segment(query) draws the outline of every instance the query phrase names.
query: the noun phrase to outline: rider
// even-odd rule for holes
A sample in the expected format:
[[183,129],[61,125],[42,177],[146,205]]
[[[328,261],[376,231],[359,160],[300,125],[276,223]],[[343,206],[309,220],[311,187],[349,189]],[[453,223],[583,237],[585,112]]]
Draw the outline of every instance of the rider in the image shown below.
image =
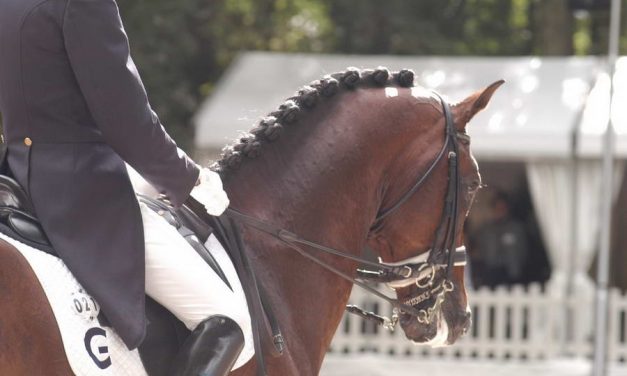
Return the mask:
[[[129,52],[128,42],[115,0],[0,0],[0,108],[3,118],[9,166],[15,178],[27,192],[50,242],[81,284],[98,300],[106,317],[130,349],[138,347],[146,334],[145,293],[174,313],[192,332],[177,358],[175,375],[225,375],[251,358],[253,354],[250,324],[246,302],[238,282],[230,280],[233,292],[166,221],[137,200],[125,166],[126,161],[175,205],[180,207],[190,194],[210,208],[210,214],[219,215],[228,204],[219,176],[193,162],[171,139],[150,107],[144,87]],[[206,244],[219,253],[223,251],[213,236]]]

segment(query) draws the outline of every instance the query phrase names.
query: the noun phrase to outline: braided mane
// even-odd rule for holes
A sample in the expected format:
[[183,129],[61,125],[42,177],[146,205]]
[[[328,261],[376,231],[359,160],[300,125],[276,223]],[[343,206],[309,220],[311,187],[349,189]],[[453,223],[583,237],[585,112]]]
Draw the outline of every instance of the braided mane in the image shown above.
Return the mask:
[[341,90],[353,90],[359,87],[380,87],[391,86],[410,87],[414,86],[414,74],[413,70],[405,69],[392,73],[385,67],[362,70],[350,66],[344,71],[328,75],[305,86],[298,90],[295,95],[289,98],[274,111],[264,117],[247,133],[243,135],[232,144],[224,148],[220,159],[209,168],[224,176],[229,172],[237,169],[245,159],[255,159],[261,154],[264,144],[271,143],[279,139],[285,126],[297,126],[300,118],[305,115],[306,111],[314,108],[320,102],[327,101]]

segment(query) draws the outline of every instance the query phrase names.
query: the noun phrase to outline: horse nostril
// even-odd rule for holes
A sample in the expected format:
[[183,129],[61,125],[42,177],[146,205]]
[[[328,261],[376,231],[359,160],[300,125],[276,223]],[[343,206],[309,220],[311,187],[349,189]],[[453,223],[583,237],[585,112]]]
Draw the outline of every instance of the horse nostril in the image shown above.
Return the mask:
[[406,326],[411,324],[415,319],[414,317],[407,315],[401,315],[400,318],[400,323],[402,326]]

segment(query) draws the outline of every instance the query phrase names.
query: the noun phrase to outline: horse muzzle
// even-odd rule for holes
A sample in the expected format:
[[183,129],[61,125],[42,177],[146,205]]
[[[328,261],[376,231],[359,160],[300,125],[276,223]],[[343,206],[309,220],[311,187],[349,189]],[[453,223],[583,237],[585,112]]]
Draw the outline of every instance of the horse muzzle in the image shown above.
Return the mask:
[[470,330],[471,326],[471,314],[469,310],[462,311],[449,309],[452,304],[445,303],[433,314],[431,319],[428,323],[419,321],[417,317],[409,314],[401,313],[399,318],[399,322],[407,338],[416,344],[424,345],[434,347],[439,347],[453,344]]

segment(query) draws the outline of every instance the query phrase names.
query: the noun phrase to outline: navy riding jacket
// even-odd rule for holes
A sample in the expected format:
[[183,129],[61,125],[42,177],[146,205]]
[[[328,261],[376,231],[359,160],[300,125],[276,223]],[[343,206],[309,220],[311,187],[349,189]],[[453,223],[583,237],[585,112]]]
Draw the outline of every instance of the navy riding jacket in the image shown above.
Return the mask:
[[144,87],[129,52],[129,45],[115,0],[0,0],[0,109],[3,119],[9,166],[15,177],[28,193],[44,230],[57,252],[85,289],[97,299],[107,317],[129,348],[137,347],[145,335],[144,279],[145,271],[143,227],[138,203],[125,168],[125,160],[176,205],[182,205],[198,178],[199,168],[171,139],[150,107]]

